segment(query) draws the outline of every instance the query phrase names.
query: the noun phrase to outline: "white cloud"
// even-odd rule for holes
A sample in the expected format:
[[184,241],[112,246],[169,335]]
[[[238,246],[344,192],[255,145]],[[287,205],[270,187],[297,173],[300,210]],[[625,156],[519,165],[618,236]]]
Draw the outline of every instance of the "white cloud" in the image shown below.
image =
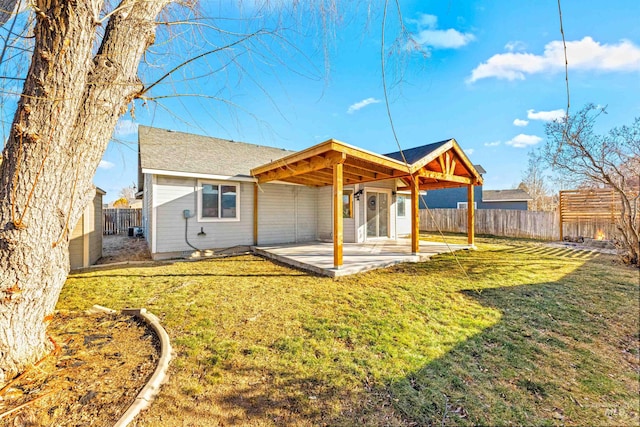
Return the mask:
[[454,29],[437,29],[437,15],[422,14],[417,20],[406,20],[410,23],[416,24],[418,28],[418,32],[411,35],[411,39],[409,44],[409,48],[419,48],[427,51],[428,54],[429,49],[456,49],[464,46],[475,39],[474,35],[470,33],[464,33]]
[[514,118],[513,124],[514,126],[523,127],[527,126],[529,123],[529,121],[527,120],[520,119],[516,118],[515,120]]
[[98,166],[99,169],[107,170],[112,169],[115,165],[115,164],[106,160],[101,160]]
[[484,143],[484,146],[489,147],[493,147],[498,146],[502,143],[499,141],[492,141],[494,142],[490,142]]
[[432,29],[437,27],[437,22],[438,18],[436,15],[426,14],[420,14],[418,19],[414,19],[408,18],[406,21],[411,24],[416,24],[419,29],[426,29],[424,28]]
[[508,51],[510,52],[517,51],[521,51],[525,50],[526,46],[523,41],[511,41],[506,44],[504,48]]
[[347,114],[351,114],[369,105],[379,103],[382,101],[371,97],[355,103],[348,107]]
[[[542,73],[550,73],[563,71],[565,65],[563,41],[552,41],[545,46],[543,55],[537,55],[525,52],[519,53],[511,52],[495,55],[479,65],[474,69],[467,81],[471,83],[484,78],[494,77],[499,79],[514,80],[524,80],[527,75]],[[589,37],[585,37],[581,40],[567,42],[567,56],[570,70],[589,70],[606,72],[625,71],[640,71],[640,47],[635,45],[630,40],[622,40],[616,44],[602,44]]]
[[114,132],[114,138],[121,138],[132,135],[137,133],[138,128],[138,124],[128,119],[120,119],[117,123]]
[[467,148],[469,149],[464,149],[465,154],[469,155],[473,155],[475,151],[475,149],[471,148]]
[[549,111],[540,111],[536,112],[532,109],[527,110],[527,117],[531,120],[551,121],[561,119],[566,115],[566,111],[562,109],[558,109]]
[[528,146],[535,145],[542,141],[542,138],[538,137],[539,136],[533,135],[520,134],[508,141],[504,144],[512,146],[516,148],[523,148]]

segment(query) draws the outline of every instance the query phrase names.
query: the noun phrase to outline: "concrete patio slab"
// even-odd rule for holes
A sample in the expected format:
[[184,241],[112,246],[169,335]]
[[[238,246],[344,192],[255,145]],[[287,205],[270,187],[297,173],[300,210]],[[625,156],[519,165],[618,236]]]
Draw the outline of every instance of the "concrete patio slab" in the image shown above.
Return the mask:
[[333,242],[313,242],[294,244],[255,246],[251,250],[260,255],[305,270],[329,277],[339,277],[391,266],[396,264],[408,262],[419,262],[427,260],[434,255],[473,248],[471,245],[444,244],[440,243],[420,241],[420,254],[416,255],[411,253],[411,243],[409,239],[387,239],[358,243],[343,243],[343,266],[336,270],[333,265]]

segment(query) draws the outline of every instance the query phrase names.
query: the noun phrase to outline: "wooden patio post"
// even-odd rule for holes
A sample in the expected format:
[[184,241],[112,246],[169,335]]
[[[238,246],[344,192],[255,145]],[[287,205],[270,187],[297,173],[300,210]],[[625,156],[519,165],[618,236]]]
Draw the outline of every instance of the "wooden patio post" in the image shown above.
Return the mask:
[[343,264],[343,215],[342,211],[343,195],[343,163],[338,163],[333,165],[333,232],[334,254],[334,268],[339,269]]
[[417,175],[413,175],[411,183],[411,249],[413,254],[419,254],[419,178]]
[[475,243],[475,217],[474,194],[474,184],[469,184],[467,189],[468,191],[467,214],[468,244],[473,246]]
[[258,182],[254,183],[253,200],[253,237],[254,245],[258,245]]

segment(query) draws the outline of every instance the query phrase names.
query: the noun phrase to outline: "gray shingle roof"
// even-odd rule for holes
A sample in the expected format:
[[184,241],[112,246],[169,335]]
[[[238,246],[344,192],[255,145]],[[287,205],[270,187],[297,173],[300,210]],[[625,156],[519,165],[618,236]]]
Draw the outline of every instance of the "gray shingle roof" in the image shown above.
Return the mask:
[[143,126],[138,126],[139,154],[139,161],[140,168],[179,172],[194,173],[229,176],[250,176],[251,169],[293,153],[294,152],[278,148],[245,143]]
[[501,201],[521,201],[534,200],[526,191],[519,189],[508,189],[506,190],[484,190],[482,193],[482,202]]
[[[450,141],[452,139],[447,139],[449,140],[445,140],[425,145],[403,150],[404,155],[408,164],[412,164],[427,156],[432,152],[436,150],[443,145]],[[402,154],[398,151],[391,153],[385,154],[385,156],[392,158],[396,160],[403,161]],[[473,165],[477,172],[482,175],[486,173],[486,171],[481,165],[477,164],[478,165]]]
[[[437,149],[451,140],[451,139],[445,140],[425,145],[403,150],[404,155],[408,164],[412,164],[418,161]],[[404,161],[400,152],[399,151],[390,153],[384,155],[396,160]]]

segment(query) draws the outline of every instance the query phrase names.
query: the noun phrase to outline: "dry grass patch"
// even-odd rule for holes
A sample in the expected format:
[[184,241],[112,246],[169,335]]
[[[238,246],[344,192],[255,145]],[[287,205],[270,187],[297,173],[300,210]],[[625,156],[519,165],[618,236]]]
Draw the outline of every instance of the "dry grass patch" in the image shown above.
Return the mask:
[[5,426],[113,426],[128,408],[155,369],[158,357],[158,351],[155,336],[148,329],[130,316],[105,314],[94,314],[58,312],[48,330],[52,338],[59,348],[0,391],[0,425]]

